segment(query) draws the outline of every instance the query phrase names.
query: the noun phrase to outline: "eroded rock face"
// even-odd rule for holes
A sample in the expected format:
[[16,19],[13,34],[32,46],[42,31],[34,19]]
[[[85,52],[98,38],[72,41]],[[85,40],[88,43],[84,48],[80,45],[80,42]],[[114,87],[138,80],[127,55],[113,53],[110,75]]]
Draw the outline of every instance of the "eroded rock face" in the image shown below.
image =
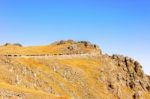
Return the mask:
[[[128,73],[129,75],[130,80],[134,80],[128,84],[130,85],[128,86],[134,87],[134,85],[138,85],[138,84],[135,84],[136,79],[137,80],[140,80],[139,83],[140,85],[140,82],[142,82],[146,78],[148,77],[144,76],[144,71],[143,73],[142,67],[138,62],[130,58],[118,55],[113,55],[112,58],[113,59],[119,63],[117,65],[122,67],[125,73],[126,71],[127,75]],[[145,85],[144,87],[146,87]]]
[[107,85],[108,91],[112,92],[118,99],[124,99],[124,97],[121,90],[125,90],[122,88],[128,88],[132,90],[134,92],[130,95],[133,96],[128,99],[141,99],[142,97],[141,92],[150,92],[150,81],[149,76],[145,75],[142,69],[142,67],[139,62],[138,62],[131,58],[123,56],[124,55],[114,55],[110,56],[106,54],[102,56],[101,59],[104,66],[100,68],[100,74],[99,78],[98,78],[100,82],[104,82]]
[[[139,96],[138,91],[150,91],[150,81],[149,77],[145,75],[142,69],[142,66],[139,64],[140,63],[128,57],[125,57],[121,55],[113,55],[110,57],[116,65],[118,69],[120,72],[117,73],[119,74],[116,74],[117,79],[120,85],[122,84],[130,88],[134,91],[135,91],[135,94],[133,96],[134,99],[140,99],[140,94]],[[117,83],[117,81],[114,81],[114,83]]]

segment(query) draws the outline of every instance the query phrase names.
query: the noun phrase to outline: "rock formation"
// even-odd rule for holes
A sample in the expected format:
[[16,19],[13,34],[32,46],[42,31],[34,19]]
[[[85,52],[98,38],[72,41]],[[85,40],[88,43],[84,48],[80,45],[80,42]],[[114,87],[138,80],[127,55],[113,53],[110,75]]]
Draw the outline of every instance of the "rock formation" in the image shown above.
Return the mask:
[[129,87],[129,88],[135,92],[136,93],[132,96],[136,98],[135,99],[137,99],[137,97],[141,97],[140,96],[138,93],[138,92],[143,91],[145,91],[150,92],[149,89],[150,84],[150,80],[149,80],[148,76],[145,75],[142,69],[142,67],[139,62],[138,62],[131,58],[122,56],[123,55],[114,55],[109,57],[114,61],[114,62],[117,67],[118,65],[119,74],[114,75],[117,77],[116,83],[121,82],[118,84],[125,86]]
[[5,43],[4,46],[17,46],[22,47],[22,45],[18,43],[10,44],[12,43]]

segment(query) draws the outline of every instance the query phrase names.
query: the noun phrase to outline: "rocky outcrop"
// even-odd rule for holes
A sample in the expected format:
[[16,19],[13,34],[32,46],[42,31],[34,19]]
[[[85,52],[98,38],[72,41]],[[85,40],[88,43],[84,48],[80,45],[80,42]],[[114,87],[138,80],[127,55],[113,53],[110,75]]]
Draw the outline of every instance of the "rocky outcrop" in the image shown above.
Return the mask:
[[84,45],[85,47],[89,47],[87,46],[92,47],[93,47],[97,49],[99,49],[99,46],[95,44],[90,43],[92,42],[84,41],[78,41],[77,43],[85,44]]
[[4,46],[17,46],[21,47],[23,46],[19,43],[15,43],[13,44],[9,43],[5,43]]
[[81,44],[85,46],[83,47],[92,47],[98,49],[99,49],[99,46],[95,44],[90,43],[92,42],[86,41],[80,41],[66,40],[60,40],[62,41],[58,41],[52,44],[60,45],[67,44],[67,43],[74,44]]
[[[150,81],[149,77],[145,75],[142,69],[142,67],[140,63],[131,58],[123,56],[124,55],[113,55],[109,57],[115,62],[115,63],[118,68],[118,69],[120,72],[121,73],[117,74],[117,80],[120,82],[124,82],[124,86],[125,85],[133,90],[136,93],[133,96],[134,99],[140,99],[139,96],[140,98],[140,94],[137,92],[141,91],[145,91],[150,92]],[[119,70],[120,69],[122,70]]]
[[91,42],[85,41],[80,41],[66,40],[63,40],[55,42],[51,45],[63,46],[64,46],[64,47],[60,49],[61,54],[78,54],[89,53],[93,53],[94,52],[95,54],[96,51],[101,54],[102,54],[102,52],[99,47],[98,45],[90,43]]

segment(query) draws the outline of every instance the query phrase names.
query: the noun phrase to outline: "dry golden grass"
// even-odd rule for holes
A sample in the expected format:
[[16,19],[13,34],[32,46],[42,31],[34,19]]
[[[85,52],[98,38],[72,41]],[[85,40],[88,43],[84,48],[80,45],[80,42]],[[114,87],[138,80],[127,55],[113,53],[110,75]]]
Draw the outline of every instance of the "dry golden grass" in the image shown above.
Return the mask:
[[[113,95],[112,93],[108,91],[106,84],[103,82],[99,82],[97,77],[101,74],[98,70],[104,66],[103,61],[100,61],[97,57],[95,58],[86,58],[58,59],[44,59],[24,58],[11,58],[9,59],[5,58],[0,60],[0,70],[1,68],[0,77],[0,90],[3,89],[9,91],[17,92],[19,93],[23,93],[28,97],[34,96],[34,98],[37,97],[36,99],[45,99],[66,98],[70,99],[74,98],[85,99],[96,99],[94,98],[103,99],[110,99],[110,97],[113,99],[117,99],[117,96]],[[26,83],[24,81],[28,82],[33,83],[35,79],[38,79],[43,85],[30,88],[26,87],[22,84],[15,84],[11,82],[10,81],[15,78],[19,73],[20,77],[22,75],[22,71],[17,70],[23,67],[25,67],[29,69],[28,71],[33,71],[31,72],[36,73],[36,77],[32,78],[33,74],[26,74],[26,76],[22,76],[22,83]],[[126,99],[127,96],[129,98],[127,99],[132,99],[133,90],[125,86],[122,86],[120,90],[120,95],[125,98],[121,99]],[[45,88],[51,86],[55,92],[56,93],[51,93],[51,94],[44,90]],[[149,99],[149,93],[143,93],[143,95],[144,99]],[[6,69],[12,66],[16,69],[17,69],[12,72],[10,72],[10,71]],[[4,66],[5,65],[1,63],[5,60],[5,61],[9,60],[10,62]],[[47,84],[43,83],[47,81]],[[25,94],[28,93],[27,95]]]
[[56,96],[52,94],[46,93],[42,91],[28,88],[23,87],[19,86],[12,85],[4,83],[1,82],[0,85],[0,90],[3,89],[3,90],[12,91],[16,93],[18,92],[19,93],[24,93],[26,98],[29,97],[27,98],[34,99],[68,99],[68,98]]
[[[54,54],[67,53],[67,47],[71,45],[70,43],[65,43],[67,44],[58,45],[50,44],[52,45],[41,46],[37,46],[21,47],[13,45],[4,46],[0,46],[0,55],[9,54],[14,54],[27,55],[31,55],[29,54],[33,55],[36,54],[34,55],[47,54]],[[84,47],[84,46],[80,44],[76,46],[80,47],[80,50],[78,51],[83,51],[85,53],[93,52],[94,50],[94,52],[99,51],[90,47]],[[65,50],[62,50],[63,49]]]
[[[118,98],[112,91],[108,90],[108,85],[105,83],[108,81],[101,81],[99,80],[99,76],[105,76],[106,80],[111,78],[111,73],[107,72],[111,70],[111,68],[115,69],[117,68],[112,66],[115,64],[111,64],[109,59],[99,56],[94,56],[96,57],[76,58],[65,58],[57,59],[49,58],[51,59],[31,58],[22,58],[20,57],[16,58],[0,57],[0,91],[5,90],[18,93],[23,93],[26,97],[26,99],[55,99],[60,98],[65,99],[63,98],[70,99],[118,99]],[[54,44],[46,46],[25,47],[21,47],[12,45],[6,46],[1,46],[0,49],[0,55],[11,54],[31,55],[50,54],[58,54],[62,53],[62,49],[64,49],[71,45],[71,43],[66,43],[62,45],[56,45]],[[121,99],[133,99],[133,95],[132,97],[134,91],[132,90],[128,87],[119,85],[120,89],[118,89],[120,93]],[[88,47],[84,47],[80,45],[77,45],[81,48],[79,49],[85,52],[83,53],[98,52],[98,51],[99,50]],[[150,97],[148,92],[143,92],[142,95],[145,99],[149,99],[149,96]],[[103,71],[99,70],[103,69]],[[118,72],[117,69],[116,72]]]

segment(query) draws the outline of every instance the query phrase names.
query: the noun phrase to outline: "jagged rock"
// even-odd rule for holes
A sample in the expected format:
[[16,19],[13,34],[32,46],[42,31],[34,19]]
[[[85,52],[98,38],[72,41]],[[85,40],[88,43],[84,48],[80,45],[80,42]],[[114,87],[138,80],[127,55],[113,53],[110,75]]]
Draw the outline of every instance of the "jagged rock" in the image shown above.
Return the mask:
[[79,50],[78,49],[77,45],[73,44],[75,45],[68,46],[67,49],[71,51],[75,50]]
[[111,90],[115,89],[115,87],[112,82],[108,82],[108,89]]
[[129,82],[129,86],[131,89],[135,89],[136,86],[134,81],[130,81],[132,82]]
[[146,88],[150,93],[150,86],[147,86]]
[[77,43],[75,42],[77,41],[69,40],[63,40],[55,42],[52,44],[60,45],[68,43],[73,44]]
[[116,59],[123,62],[125,61],[125,57],[123,55],[119,55],[115,54],[111,57],[114,59]]
[[73,49],[74,51],[74,47],[72,46],[68,46],[68,49],[72,51]]
[[133,99],[140,99],[140,95],[137,91],[135,94],[134,92]]
[[90,43],[92,42],[84,41],[78,41],[77,43],[85,44],[83,45],[86,47],[92,47],[96,49],[99,49],[99,46],[95,44]]
[[[122,73],[118,75],[117,73],[116,77],[117,75],[117,80],[121,82],[123,85],[125,81],[126,82],[126,86],[130,87],[131,89],[135,91],[140,90],[149,90],[149,86],[148,88],[147,84],[150,84],[149,80],[148,82],[147,80],[147,76],[145,76],[143,71],[142,68],[142,67],[139,62],[136,61],[131,58],[123,56],[124,55],[117,55],[115,54],[110,57],[110,58],[114,60],[114,61],[118,67],[118,68],[122,68],[123,72]],[[147,83],[144,83],[145,82]]]
[[132,59],[128,57],[125,57],[121,55],[114,55],[113,54],[112,59],[116,59],[118,62],[118,66],[121,66],[124,67],[124,70],[126,70],[125,67],[123,65],[125,64],[127,68],[127,70],[131,73],[132,73],[136,72],[138,76],[143,77],[143,73],[144,74],[142,70],[142,66],[136,61],[135,61]]

